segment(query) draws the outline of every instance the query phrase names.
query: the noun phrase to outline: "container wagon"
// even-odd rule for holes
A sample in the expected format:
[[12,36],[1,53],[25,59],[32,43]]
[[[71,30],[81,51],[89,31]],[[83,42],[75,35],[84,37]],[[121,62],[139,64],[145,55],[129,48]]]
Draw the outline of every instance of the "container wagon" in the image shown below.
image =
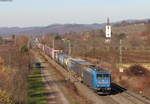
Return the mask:
[[85,69],[85,67],[90,67],[95,66],[95,65],[88,62],[84,60],[80,61],[78,61],[76,65],[77,69],[77,72],[76,73],[78,77],[78,80],[82,82],[83,80],[83,72]]
[[59,56],[58,57],[57,62],[60,64],[64,67],[65,67],[65,63],[64,59],[69,55],[61,53],[57,55]]
[[84,60],[72,58],[70,58],[70,60],[68,62],[68,68],[73,72],[77,74],[77,67],[78,69],[77,64],[78,64],[84,61]]

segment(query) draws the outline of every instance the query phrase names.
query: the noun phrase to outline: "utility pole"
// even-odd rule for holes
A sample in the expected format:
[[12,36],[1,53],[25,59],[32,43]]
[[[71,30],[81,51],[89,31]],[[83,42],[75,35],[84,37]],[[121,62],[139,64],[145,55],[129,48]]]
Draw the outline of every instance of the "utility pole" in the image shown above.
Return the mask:
[[55,47],[55,39],[53,37],[53,51]]
[[71,54],[71,50],[72,52],[71,47],[71,41],[66,39],[60,39],[67,43],[68,41],[68,54],[70,57]]
[[120,49],[119,47],[120,53],[120,59],[119,57],[120,60],[120,64],[122,64],[122,39],[120,39]]
[[[68,42],[68,49],[69,47],[68,52],[69,57],[71,54],[71,41],[66,39],[60,39],[64,41],[64,42]],[[70,72],[69,67],[67,67],[68,73],[68,80],[71,80],[71,70]]]
[[28,50],[29,48],[30,50],[31,43],[30,36],[27,43]]
[[11,53],[9,53],[9,64],[11,67]]
[[119,54],[120,52],[119,60],[120,62],[119,61],[120,65],[119,64],[120,69],[119,67],[120,72],[123,72],[122,65],[122,39],[120,39],[120,45],[119,52],[120,50]]
[[71,53],[71,44],[70,40],[68,40],[69,44],[69,49],[68,54],[70,57]]
[[54,55],[55,45],[55,37],[53,37],[53,44],[52,42],[53,48],[52,56],[54,59]]

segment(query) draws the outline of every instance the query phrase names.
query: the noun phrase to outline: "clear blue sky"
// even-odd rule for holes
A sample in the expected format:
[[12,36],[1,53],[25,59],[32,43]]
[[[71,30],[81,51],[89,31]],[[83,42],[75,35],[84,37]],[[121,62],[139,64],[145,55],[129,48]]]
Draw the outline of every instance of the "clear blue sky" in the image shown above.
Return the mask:
[[150,0],[12,0],[12,2],[4,2],[0,1],[0,26],[19,26],[23,27],[32,26],[45,26],[50,24],[59,23],[83,23],[87,24],[94,23],[101,23],[105,22],[107,17],[110,17],[110,20],[114,22],[115,21],[117,21],[127,19],[140,19],[149,18],[150,16]]

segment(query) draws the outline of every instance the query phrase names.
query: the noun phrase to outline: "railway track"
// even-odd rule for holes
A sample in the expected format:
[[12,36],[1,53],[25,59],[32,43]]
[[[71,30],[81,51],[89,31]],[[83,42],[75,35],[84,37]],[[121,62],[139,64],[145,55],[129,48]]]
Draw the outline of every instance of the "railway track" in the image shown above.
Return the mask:
[[[112,85],[112,91],[110,95],[104,95],[106,96],[99,95],[95,93],[90,89],[81,83],[77,81],[75,80],[77,79],[72,78],[72,80],[75,84],[79,92],[83,94],[83,96],[84,96],[93,102],[93,104],[150,104],[150,100],[148,98],[146,99],[141,96],[138,95],[138,96],[134,93],[132,91],[132,93],[126,89],[114,83]],[[61,75],[67,77],[65,76],[69,76],[68,75],[67,71],[55,62],[48,57],[48,56],[43,53],[41,53],[42,57],[43,55],[45,59],[54,67],[55,67],[55,68],[60,75],[61,72]],[[88,93],[85,93],[86,92]]]
[[[82,96],[77,92],[76,91],[75,87],[74,87],[73,83],[68,82],[62,74],[62,73],[59,72],[54,65],[50,63],[44,58],[44,63],[48,64],[45,66],[49,67],[47,68],[52,70],[46,70],[48,71],[44,70],[46,69],[42,70],[42,72],[45,76],[46,75],[46,77],[44,77],[44,81],[45,79],[46,81],[48,76],[47,75],[49,75],[54,78],[53,79],[53,81],[51,78],[51,81],[47,81],[47,85],[50,86],[51,86],[56,83],[58,86],[58,88],[56,88],[60,91],[58,92],[63,92],[63,94],[60,95],[63,95],[64,93],[65,96],[69,101],[69,103],[63,103],[66,104],[79,104],[77,103],[82,104],[94,104],[89,100],[87,99]],[[55,103],[58,104],[64,104],[62,103]],[[43,57],[42,58],[43,60]],[[51,83],[52,82],[54,83]],[[80,102],[82,103],[79,103]]]
[[[92,90],[90,89],[86,86],[81,83],[74,78],[72,77],[70,80],[72,84],[73,82],[78,92],[79,93],[83,96],[90,100],[92,102],[89,104],[120,104],[118,103],[109,96],[105,97],[107,96],[101,96],[97,94]],[[61,76],[67,78],[68,80],[68,75],[67,71],[55,62],[52,60],[46,55],[42,53],[41,53],[44,57],[49,63],[52,67],[56,69],[55,71]],[[86,102],[85,104],[87,104]]]
[[[125,88],[114,83],[112,83],[112,91],[114,92],[121,93],[121,94],[120,95],[124,97],[134,104],[150,104],[150,99],[144,96],[142,96],[133,92],[128,90]],[[120,92],[124,92],[122,93]]]

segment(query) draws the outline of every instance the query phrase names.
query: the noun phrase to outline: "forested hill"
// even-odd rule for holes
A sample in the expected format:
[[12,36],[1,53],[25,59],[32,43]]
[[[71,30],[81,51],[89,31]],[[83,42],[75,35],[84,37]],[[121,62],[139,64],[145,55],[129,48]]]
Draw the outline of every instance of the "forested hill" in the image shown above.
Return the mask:
[[14,34],[17,35],[45,35],[49,33],[57,33],[62,34],[68,32],[82,32],[87,31],[100,29],[104,27],[106,25],[104,24],[54,24],[52,25],[40,27],[32,27],[22,28],[16,27],[8,28],[6,27],[0,28],[0,35],[7,36]]
[[[55,24],[47,26],[35,27],[27,27],[23,28],[17,27],[1,27],[0,30],[0,36],[9,36],[14,34],[15,35],[45,35],[51,33],[57,33],[62,34],[70,32],[82,32],[94,30],[102,29],[104,28],[106,24],[105,23],[99,24],[95,23],[93,24]],[[134,26],[132,25],[135,25],[136,23],[136,25],[144,23],[144,24],[149,22],[150,21],[149,19],[146,19],[142,20],[127,20],[111,23],[112,26],[113,24],[113,29],[114,27],[116,31],[116,27],[118,28],[126,26],[124,27],[127,27],[129,24],[132,28],[133,27],[132,29],[134,30]],[[128,29],[130,29],[129,27]]]

